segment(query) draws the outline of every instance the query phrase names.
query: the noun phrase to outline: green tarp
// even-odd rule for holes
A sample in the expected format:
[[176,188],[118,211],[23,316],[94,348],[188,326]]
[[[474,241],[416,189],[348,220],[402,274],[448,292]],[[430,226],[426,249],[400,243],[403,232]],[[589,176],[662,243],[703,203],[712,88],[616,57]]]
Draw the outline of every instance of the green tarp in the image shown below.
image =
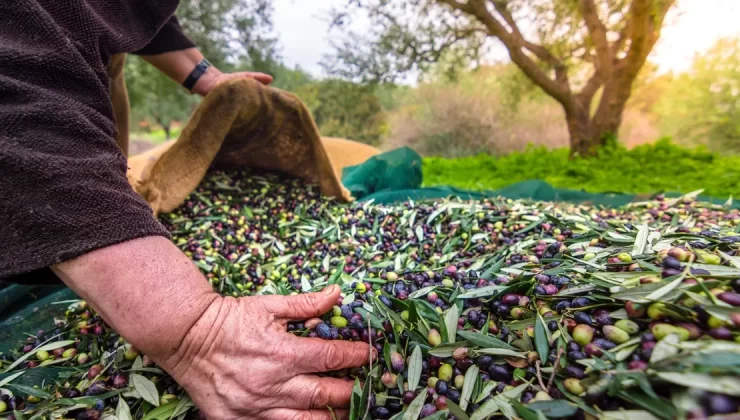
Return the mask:
[[[596,194],[578,190],[558,189],[543,181],[535,180],[520,182],[495,191],[467,191],[449,187],[422,187],[422,161],[420,155],[408,148],[400,148],[372,158],[363,164],[344,169],[342,182],[359,201],[373,200],[377,204],[388,204],[411,199],[416,201],[454,196],[466,199],[476,199],[499,196],[514,199],[528,199],[540,201],[560,201],[617,207],[625,205],[635,200],[635,195],[615,193]],[[66,305],[53,303],[77,298],[70,290],[60,286],[33,286],[11,285],[0,290],[0,352],[7,351],[24,339],[23,333],[34,333],[40,329],[49,327],[54,317],[63,316]],[[723,204],[726,200],[701,196],[700,200]],[[670,197],[680,194],[665,194]],[[732,207],[738,208],[738,203]]]

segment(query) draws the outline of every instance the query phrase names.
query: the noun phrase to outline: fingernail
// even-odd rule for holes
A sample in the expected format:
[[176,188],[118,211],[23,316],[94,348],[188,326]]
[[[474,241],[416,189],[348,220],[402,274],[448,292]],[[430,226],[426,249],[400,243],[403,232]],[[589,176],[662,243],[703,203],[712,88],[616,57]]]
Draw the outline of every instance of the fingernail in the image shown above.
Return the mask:
[[326,295],[330,295],[334,293],[336,289],[337,286],[336,285],[332,285],[324,289],[323,293]]

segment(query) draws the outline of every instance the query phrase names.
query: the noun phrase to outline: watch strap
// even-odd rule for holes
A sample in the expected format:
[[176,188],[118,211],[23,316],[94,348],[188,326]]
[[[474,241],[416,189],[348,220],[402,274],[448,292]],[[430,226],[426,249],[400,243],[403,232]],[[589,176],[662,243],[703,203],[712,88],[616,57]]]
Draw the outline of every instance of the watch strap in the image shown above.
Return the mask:
[[200,78],[207,70],[212,65],[208,60],[204,59],[198,63],[182,84],[188,91],[192,91],[194,86]]

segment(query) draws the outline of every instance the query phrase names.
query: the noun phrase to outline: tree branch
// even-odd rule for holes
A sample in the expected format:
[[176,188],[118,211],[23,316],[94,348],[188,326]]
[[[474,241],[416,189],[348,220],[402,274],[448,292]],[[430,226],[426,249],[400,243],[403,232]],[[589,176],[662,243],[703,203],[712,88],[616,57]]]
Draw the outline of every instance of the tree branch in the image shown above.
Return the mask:
[[585,109],[582,111],[589,111],[594,96],[598,90],[602,87],[604,83],[604,79],[597,70],[593,74],[589,79],[581,90],[577,95],[578,103],[581,107],[582,105]]
[[553,66],[559,65],[559,60],[554,57],[547,49],[540,45],[531,42],[525,39],[518,26],[514,20],[512,15],[507,8],[505,0],[493,0],[494,7],[511,29],[514,37],[521,40],[522,46],[528,50],[541,60]]
[[489,12],[483,0],[470,0],[466,3],[461,3],[456,0],[436,0],[439,2],[448,5],[455,10],[461,11],[474,17],[486,27],[490,35],[499,39],[507,49],[512,60],[525,74],[532,81],[568,109],[573,107],[573,99],[567,77],[567,72],[564,66],[560,64],[555,64],[555,72],[556,76],[554,80],[548,77],[543,71],[522,49],[525,43],[520,33],[513,29],[510,33],[500,21]]
[[459,1],[455,0],[437,0],[440,2],[448,5],[454,9],[462,11],[466,13],[468,13],[472,14],[472,10],[473,10],[469,3],[463,3]]
[[589,32],[590,37],[596,50],[597,61],[595,63],[598,72],[601,72],[606,78],[611,73],[612,61],[609,45],[607,38],[607,29],[600,19],[595,5],[593,0],[579,0],[579,6],[586,26]]
[[630,9],[627,27],[630,41],[630,46],[626,57],[620,61],[626,73],[630,75],[636,75],[660,36],[660,32],[665,15],[675,2],[675,0],[635,0]]

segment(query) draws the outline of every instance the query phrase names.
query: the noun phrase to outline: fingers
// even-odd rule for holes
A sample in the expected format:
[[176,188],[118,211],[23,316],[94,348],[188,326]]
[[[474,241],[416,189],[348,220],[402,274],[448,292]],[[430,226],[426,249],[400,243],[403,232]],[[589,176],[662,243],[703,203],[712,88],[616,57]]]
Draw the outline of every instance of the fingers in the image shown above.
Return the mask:
[[291,379],[283,386],[281,394],[290,395],[291,398],[285,400],[285,408],[300,409],[325,409],[329,407],[334,408],[345,408],[349,407],[350,399],[352,394],[353,382],[344,379],[325,377],[320,377],[312,375],[300,375]]
[[361,366],[368,364],[371,356],[376,358],[376,351],[366,343],[340,340],[325,340],[317,338],[304,338],[292,336],[286,344],[300,348],[299,356],[295,360],[293,368],[299,373],[320,373]]
[[266,85],[270,85],[273,81],[273,77],[267,74],[259,73],[255,73],[253,77],[260,82]]
[[247,77],[253,78],[263,84],[268,85],[272,83],[274,78],[270,75],[264,73],[252,72],[241,72],[237,74]]
[[348,418],[348,412],[345,410],[337,410],[333,413],[329,410],[307,410],[303,411],[287,409],[278,409],[269,411],[265,418],[280,420],[323,420],[346,419]]
[[339,286],[333,285],[328,287],[321,292],[315,293],[302,294],[293,296],[276,296],[278,295],[264,296],[259,298],[269,312],[280,318],[291,320],[302,320],[319,316],[327,312],[336,304],[341,292]]

